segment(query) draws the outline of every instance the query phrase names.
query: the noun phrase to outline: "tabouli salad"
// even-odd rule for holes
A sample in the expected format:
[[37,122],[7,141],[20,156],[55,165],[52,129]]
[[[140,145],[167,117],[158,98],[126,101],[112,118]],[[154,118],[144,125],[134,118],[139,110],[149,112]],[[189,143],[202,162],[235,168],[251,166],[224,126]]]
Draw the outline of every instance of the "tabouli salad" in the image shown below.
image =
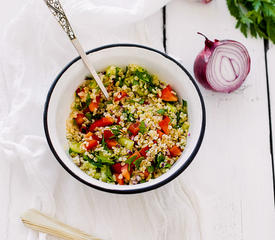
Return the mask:
[[98,73],[108,91],[110,96],[109,100],[105,99],[95,81],[91,76],[87,76],[82,84],[77,88],[71,108],[71,112],[66,124],[67,130],[67,138],[69,142],[69,153],[75,163],[79,168],[92,177],[104,182],[122,185],[143,183],[158,177],[168,171],[177,160],[186,146],[189,125],[186,101],[180,100],[171,87],[164,82],[160,81],[156,75],[152,75],[140,66],[131,64],[124,69],[114,66],[109,66],[105,71]]

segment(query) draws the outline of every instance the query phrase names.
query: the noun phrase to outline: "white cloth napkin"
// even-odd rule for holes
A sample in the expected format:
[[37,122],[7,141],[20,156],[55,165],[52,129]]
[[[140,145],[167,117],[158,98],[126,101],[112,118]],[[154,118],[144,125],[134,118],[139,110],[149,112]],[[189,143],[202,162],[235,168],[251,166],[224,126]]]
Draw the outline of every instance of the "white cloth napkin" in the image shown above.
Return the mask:
[[[48,89],[57,74],[76,54],[69,42],[42,0],[31,0],[24,3],[24,8],[12,21],[1,38],[0,91],[0,151],[1,155],[0,182],[0,202],[1,206],[0,223],[0,236],[4,239],[55,239],[42,234],[38,234],[25,228],[19,218],[20,214],[29,208],[34,207],[63,221],[90,233],[94,233],[105,239],[116,239],[120,240],[133,239],[200,239],[200,228],[198,220],[198,213],[199,209],[196,202],[196,195],[184,183],[181,177],[169,184],[156,190],[147,193],[134,195],[117,195],[101,192],[87,187],[70,176],[58,163],[50,151],[45,139],[42,121],[43,107]],[[121,42],[134,42],[160,48],[159,42],[147,32],[146,23],[143,19],[156,12],[170,0],[153,0],[149,1],[141,0],[132,1],[120,0],[113,1],[109,0],[63,0],[64,7],[75,31],[86,50],[108,43]]]

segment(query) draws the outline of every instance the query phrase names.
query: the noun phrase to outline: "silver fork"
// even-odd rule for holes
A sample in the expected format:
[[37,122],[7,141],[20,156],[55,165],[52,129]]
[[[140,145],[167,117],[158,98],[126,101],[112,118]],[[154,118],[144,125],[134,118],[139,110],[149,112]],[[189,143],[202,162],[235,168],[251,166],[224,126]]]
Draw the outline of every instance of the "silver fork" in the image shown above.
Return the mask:
[[79,54],[84,64],[92,75],[106,98],[107,100],[109,97],[109,95],[107,91],[99,77],[95,69],[89,60],[81,45],[76,36],[63,9],[59,0],[44,0],[49,9],[56,19],[64,31],[65,31],[71,42]]

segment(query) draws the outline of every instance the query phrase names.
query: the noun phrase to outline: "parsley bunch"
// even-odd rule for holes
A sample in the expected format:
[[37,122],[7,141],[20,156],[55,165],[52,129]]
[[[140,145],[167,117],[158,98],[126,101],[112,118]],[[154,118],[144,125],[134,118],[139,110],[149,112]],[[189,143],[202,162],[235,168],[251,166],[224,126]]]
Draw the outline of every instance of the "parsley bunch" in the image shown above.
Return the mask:
[[241,32],[247,37],[247,34],[249,30],[251,35],[256,38],[258,36],[262,38],[269,39],[275,44],[275,0],[227,0],[227,5],[231,15],[235,17],[237,20],[236,28],[240,28]]

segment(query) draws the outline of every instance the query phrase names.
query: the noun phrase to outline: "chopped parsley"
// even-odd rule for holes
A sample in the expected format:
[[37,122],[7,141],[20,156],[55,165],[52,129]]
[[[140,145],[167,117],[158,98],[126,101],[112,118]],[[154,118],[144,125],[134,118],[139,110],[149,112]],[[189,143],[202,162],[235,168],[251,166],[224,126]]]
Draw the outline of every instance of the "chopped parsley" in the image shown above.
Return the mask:
[[143,99],[142,99],[137,103],[142,104],[144,104],[145,100]]
[[132,163],[137,157],[136,155],[135,155],[131,157],[126,160],[125,163],[128,164],[128,170],[130,170],[130,167]]
[[129,112],[128,110],[123,110],[123,112],[126,116],[128,122],[134,122],[135,121],[134,114]]
[[144,121],[141,121],[139,128],[141,133],[143,134],[147,131],[146,126]]
[[149,166],[147,169],[149,173],[153,173],[154,171],[154,167],[153,166]]
[[249,30],[252,37],[256,37],[258,36],[262,38],[269,39],[275,44],[275,4],[274,0],[227,0],[227,5],[231,15],[235,17],[237,21],[236,28],[240,28],[240,30],[247,38],[247,34]]
[[93,117],[92,118],[92,113],[91,112],[87,112],[85,115],[86,118],[90,121],[92,121]]
[[141,163],[141,161],[145,159],[144,157],[142,157],[138,158],[138,159],[134,161],[134,166],[135,164],[136,169],[139,169],[139,167]]
[[100,168],[104,166],[103,165],[101,162],[97,162],[92,159],[87,155],[84,154],[83,156],[83,160],[87,161],[96,167]]
[[117,137],[122,134],[122,130],[121,132],[122,126],[118,125],[113,126],[111,129],[110,129],[114,135],[116,137]]
[[87,108],[90,104],[92,100],[90,96],[90,93],[88,92],[86,100],[86,106]]
[[158,114],[163,115],[168,111],[165,109],[159,109],[157,112]]
[[105,143],[104,134],[102,137],[102,142],[101,143],[103,147],[104,150],[108,151],[109,149],[107,146],[106,141]]
[[159,152],[156,156],[155,158],[156,162],[156,167],[159,168],[160,168],[160,164],[165,161],[165,155],[164,157],[163,153]]

